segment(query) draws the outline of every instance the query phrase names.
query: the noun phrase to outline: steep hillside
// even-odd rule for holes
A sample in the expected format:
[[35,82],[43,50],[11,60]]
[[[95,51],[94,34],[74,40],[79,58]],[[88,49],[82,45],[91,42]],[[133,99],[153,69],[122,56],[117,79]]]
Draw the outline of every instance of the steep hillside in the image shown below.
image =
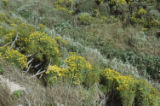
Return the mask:
[[[160,10],[159,6],[160,2],[157,0],[0,0],[0,83],[0,105],[5,106],[29,105],[30,106],[57,106],[61,105],[70,106],[72,105],[77,106],[160,106],[160,29]],[[15,88],[18,90],[13,90]]]

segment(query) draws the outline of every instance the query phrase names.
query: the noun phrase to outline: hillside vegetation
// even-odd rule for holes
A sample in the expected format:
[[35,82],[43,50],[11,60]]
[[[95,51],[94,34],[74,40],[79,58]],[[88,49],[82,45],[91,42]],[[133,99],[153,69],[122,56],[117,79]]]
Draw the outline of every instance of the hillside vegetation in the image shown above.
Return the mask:
[[0,75],[14,82],[23,86],[26,90],[17,90],[10,94],[10,88],[6,85],[0,82],[0,105],[5,106],[26,106],[57,106],[61,105],[70,106],[148,106],[160,106],[160,29],[160,0],[0,0]]

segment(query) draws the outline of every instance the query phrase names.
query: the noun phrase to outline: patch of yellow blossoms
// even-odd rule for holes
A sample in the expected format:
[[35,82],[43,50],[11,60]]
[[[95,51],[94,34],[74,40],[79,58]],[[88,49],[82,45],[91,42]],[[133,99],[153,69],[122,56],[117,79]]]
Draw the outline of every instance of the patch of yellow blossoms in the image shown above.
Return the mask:
[[61,10],[70,14],[72,14],[73,13],[72,8],[71,8],[74,1],[72,0],[58,0],[54,3],[54,7],[55,5],[56,9]]
[[[139,80],[134,78],[130,76],[124,76],[113,70],[108,68],[109,69],[105,69],[102,73],[102,74],[106,80],[107,84],[108,87],[112,87],[108,89],[112,90],[113,90],[113,89],[119,92],[120,96],[120,97],[122,100],[124,106],[131,106],[133,102],[136,95],[140,95],[138,97],[138,101],[141,102],[143,102],[143,100],[148,99],[148,104],[151,105],[155,106],[156,103],[160,103],[160,102],[153,102],[156,100],[160,100],[160,95],[156,89],[152,87],[152,85],[147,82],[143,80]],[[109,84],[111,85],[108,85]]]
[[27,61],[27,57],[16,50],[13,49],[9,50],[7,49],[4,55],[4,59],[5,59],[9,61],[13,64],[15,64],[21,68],[22,69],[29,67],[28,66]]
[[72,79],[73,83],[77,85],[78,85],[84,81],[85,80],[85,76],[89,73],[88,72],[92,70],[92,67],[90,63],[84,58],[80,56],[75,53],[70,53],[70,57],[66,59],[65,63],[66,62],[68,66],[68,68],[69,74]]
[[147,12],[148,11],[143,8],[141,8],[140,10],[139,8],[138,14],[146,14]]
[[91,65],[85,58],[80,56],[75,53],[70,53],[70,57],[65,60],[67,61],[65,61],[68,65],[69,66],[69,70],[70,72],[79,71],[84,69],[87,70],[92,70],[92,66]]
[[92,70],[92,67],[90,63],[84,58],[80,56],[75,53],[70,53],[70,56],[65,60],[67,61],[65,61],[68,66],[69,67],[64,68],[60,68],[60,67],[53,65],[55,66],[49,66],[47,71],[46,72],[47,75],[51,75],[50,80],[51,78],[52,82],[54,82],[60,78],[60,79],[63,78],[67,78],[72,81],[71,82],[71,83],[76,85],[80,85],[85,79],[87,75],[89,72],[90,71]]
[[49,66],[47,72],[46,70],[46,74],[52,74],[51,81],[54,82],[59,78],[61,78],[65,77],[67,70],[63,68],[57,67],[59,66],[53,65],[55,66]]

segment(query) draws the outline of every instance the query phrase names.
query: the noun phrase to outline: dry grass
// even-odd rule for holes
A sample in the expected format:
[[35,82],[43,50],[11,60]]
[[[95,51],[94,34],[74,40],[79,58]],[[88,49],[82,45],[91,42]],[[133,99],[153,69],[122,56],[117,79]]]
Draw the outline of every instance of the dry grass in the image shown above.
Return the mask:
[[[77,28],[74,28],[70,30],[69,29],[65,29],[62,33],[65,35],[67,35],[77,40],[82,43],[85,43],[85,45],[103,50],[103,47],[105,50],[105,46],[110,46],[105,44],[110,41],[114,48],[119,49],[131,49],[136,51],[139,53],[144,52],[142,53],[157,55],[160,53],[160,46],[159,39],[152,35],[147,35],[139,29],[141,29],[141,26],[137,26],[133,27],[134,26],[128,26],[127,28],[123,28],[123,27],[122,23],[115,23],[113,24],[94,24]],[[97,44],[101,44],[97,46],[96,46]]]
[[2,85],[0,82],[0,105],[3,106],[16,106],[17,101],[13,99],[15,98],[11,95],[10,94],[9,88],[6,87],[8,86]]
[[45,87],[39,79],[35,78],[31,78],[31,75],[22,73],[22,72],[15,67],[12,66],[1,61],[0,64],[2,68],[4,71],[3,75],[5,78],[22,86],[25,87],[25,91],[21,91],[21,96],[18,98],[14,98],[16,97],[12,94],[11,94],[9,89],[7,89],[5,85],[0,84],[0,104],[3,106],[16,106],[19,104],[21,104],[25,106],[45,106],[46,104],[50,104],[55,105],[53,104],[60,105],[70,106],[72,105],[77,106],[81,106],[85,104],[87,105],[99,103],[103,100],[100,99],[100,95],[103,96],[100,92],[98,88],[99,87],[93,87],[93,89],[92,90],[88,90],[82,87],[83,86],[76,87],[66,84],[67,83],[55,84],[54,86],[50,87],[49,86]]
[[71,87],[68,87],[62,84],[58,85],[57,85],[52,88],[49,88],[49,86],[46,90],[47,100],[51,102],[56,101],[57,103],[67,105],[65,106],[69,105],[82,106],[82,102],[80,98],[79,99],[79,95],[77,91],[77,90]]

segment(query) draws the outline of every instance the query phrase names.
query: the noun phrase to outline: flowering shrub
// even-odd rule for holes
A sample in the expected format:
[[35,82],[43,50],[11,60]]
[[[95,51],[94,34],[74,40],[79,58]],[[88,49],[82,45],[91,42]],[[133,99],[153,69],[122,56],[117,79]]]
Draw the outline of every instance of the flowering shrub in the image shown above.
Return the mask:
[[80,56],[75,53],[71,53],[70,55],[71,56],[67,58],[65,62],[66,62],[68,66],[68,70],[67,68],[70,78],[72,78],[73,84],[79,84],[83,83],[87,75],[92,69],[92,66],[91,65],[88,61],[84,60],[86,59]]
[[18,32],[20,37],[22,37],[22,39],[21,40],[25,38],[26,37],[27,37],[32,33],[36,31],[35,27],[29,24],[21,23],[23,24],[20,24],[14,27],[17,32]]
[[28,67],[27,61],[27,57],[16,50],[12,49],[11,50],[1,47],[0,50],[1,54],[0,52],[1,55],[0,56],[2,56],[2,58],[12,63],[13,64],[14,64],[20,68],[23,69]]
[[[2,23],[13,24],[21,21],[19,20],[21,19],[16,18],[12,17],[14,18],[9,17],[9,12],[8,14],[4,12],[0,12],[0,22]],[[7,4],[7,3],[8,2],[4,3]],[[11,15],[11,12],[10,13]]]
[[126,0],[116,0],[117,3],[121,5],[122,4],[126,4]]
[[12,28],[11,30],[6,31],[5,35],[4,33],[3,35],[4,35],[3,39],[3,43],[5,44],[11,42],[13,42],[18,34],[18,38],[16,42],[16,46],[20,48],[21,50],[24,46],[25,48],[27,44],[28,46],[28,42],[25,42],[30,38],[28,38],[31,33],[35,31],[35,28],[32,26],[28,24],[21,24],[17,25],[15,24],[11,24]]
[[6,3],[9,1],[7,0],[1,0]]
[[132,17],[130,19],[131,23],[136,24],[140,24],[144,26],[144,28],[159,27],[160,26],[160,22],[157,20],[159,20],[156,16],[155,18],[153,14],[152,16],[152,13],[146,9],[142,8],[138,9],[140,10],[135,11],[132,13]]
[[109,0],[110,2],[110,4],[115,5],[122,5],[127,3],[126,0]]
[[56,6],[55,4],[56,9],[66,12],[70,14],[74,13],[73,12],[73,11],[68,9],[68,8],[63,7],[57,4]]
[[[96,82],[98,82],[98,80],[96,72],[92,71],[91,72],[92,68],[91,64],[82,57],[78,55],[75,53],[70,53],[70,57],[68,57],[65,61],[68,66],[69,67],[63,68],[61,68],[55,65],[52,66],[52,65],[48,67],[47,71],[45,72],[47,75],[48,81],[52,83],[59,81],[62,81],[64,79],[65,81],[69,81],[71,84],[78,85],[83,84],[87,86],[93,85]],[[92,78],[95,77],[94,79]]]
[[147,12],[145,9],[141,8],[140,10],[139,8],[138,14],[142,15],[140,14],[146,14]]
[[55,66],[49,66],[46,72],[47,75],[49,75],[48,78],[49,80],[47,81],[54,83],[54,82],[63,78],[66,76],[67,70],[63,68],[57,67],[59,66],[53,65]]
[[110,90],[111,89],[117,89],[115,90],[119,91],[120,95],[120,97],[122,100],[122,102],[125,106],[132,105],[133,101],[134,101],[135,91],[134,87],[135,85],[135,80],[130,76],[123,76],[119,74],[119,73],[115,71],[110,69],[107,69],[103,71],[102,76],[103,74],[105,78],[106,78],[109,85],[108,84]]
[[25,41],[28,45],[27,47],[22,48],[22,50],[26,52],[28,54],[35,54],[35,58],[39,59],[39,60],[44,62],[45,61],[44,58],[45,56],[46,61],[49,61],[51,59],[52,61],[50,62],[54,62],[57,57],[58,57],[59,53],[58,45],[55,39],[54,39],[48,35],[44,33],[40,32],[32,32],[34,33],[30,34],[28,39],[24,39]]
[[54,4],[54,5],[56,8],[57,9],[68,13],[71,14],[73,13],[72,6],[72,5],[74,1],[75,0],[57,0]]
[[[160,100],[160,96],[159,92],[148,83],[146,81],[134,79],[133,77],[129,76],[125,76],[121,75],[117,72],[113,70],[109,69],[104,69],[106,70],[102,71],[102,75],[101,73],[102,78],[101,80],[106,87],[108,93],[109,92],[114,91],[116,96],[119,97],[120,102],[125,106],[132,106],[136,99],[136,103],[139,104],[146,106],[146,105],[150,105],[157,106],[154,104],[159,104],[159,101],[156,100]],[[154,98],[153,96],[154,94]]]
[[[43,66],[43,70],[49,63],[50,62],[52,64],[56,64],[58,62],[59,58],[59,54],[60,54],[58,45],[56,40],[48,35],[44,33],[40,32],[35,32],[36,29],[32,26],[28,24],[23,24],[17,25],[13,24],[15,25],[10,25],[14,28],[11,30],[9,30],[3,35],[2,40],[4,42],[0,42],[4,45],[5,44],[11,43],[10,44],[15,41],[15,43],[13,47],[14,48],[18,50],[19,52],[24,54],[25,55],[32,55],[32,57],[30,57],[34,59],[34,61],[32,61],[32,65],[40,64],[40,63],[44,65],[41,65],[41,69]],[[15,38],[17,38],[16,41],[15,40]],[[29,58],[28,58],[29,60],[31,59]]]
[[64,5],[71,5],[72,4],[74,0],[57,0],[56,3],[66,6]]

